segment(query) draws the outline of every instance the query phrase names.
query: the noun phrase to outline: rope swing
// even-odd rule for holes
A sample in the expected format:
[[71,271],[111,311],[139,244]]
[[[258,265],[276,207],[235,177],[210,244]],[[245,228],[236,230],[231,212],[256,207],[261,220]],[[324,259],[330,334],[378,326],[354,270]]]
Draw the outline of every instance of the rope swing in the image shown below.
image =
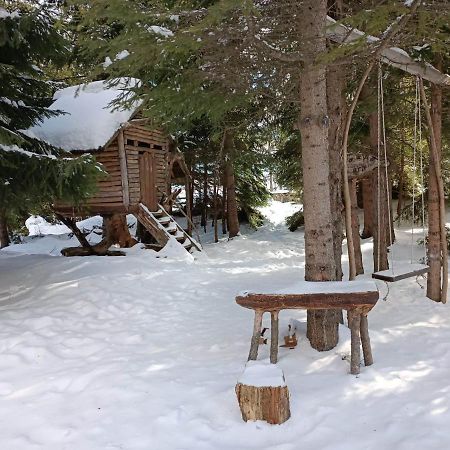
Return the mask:
[[[379,62],[378,77],[378,105],[377,109],[378,119],[378,133],[377,154],[378,158],[377,171],[377,266],[372,276],[374,278],[389,282],[393,282],[427,273],[430,269],[427,265],[414,262],[414,229],[415,207],[416,202],[415,179],[413,183],[412,209],[411,244],[411,259],[409,264],[399,264],[395,263],[393,240],[391,209],[391,199],[389,185],[386,131],[385,120],[383,75],[381,64]],[[389,269],[380,271],[381,245],[381,204],[382,182],[381,178],[382,162],[384,165],[384,169],[386,196],[388,213],[389,241],[391,243],[389,255]],[[419,146],[420,176],[420,180],[423,186],[424,179],[423,168],[423,158],[421,142],[422,135],[421,120],[421,105],[419,87],[419,80],[417,77],[415,92],[414,132],[413,153],[413,169],[415,178],[417,171],[417,149]],[[422,234],[425,240],[424,195],[423,188],[421,193],[422,221]]]

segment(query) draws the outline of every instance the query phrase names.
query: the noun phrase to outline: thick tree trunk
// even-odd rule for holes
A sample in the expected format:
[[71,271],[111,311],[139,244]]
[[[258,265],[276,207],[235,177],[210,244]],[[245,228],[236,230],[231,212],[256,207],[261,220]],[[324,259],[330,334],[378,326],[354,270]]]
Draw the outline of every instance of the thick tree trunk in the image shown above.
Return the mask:
[[330,121],[328,133],[329,147],[329,164],[330,200],[331,213],[333,218],[333,239],[334,255],[336,274],[336,280],[342,280],[342,265],[341,261],[342,257],[343,228],[342,203],[342,175],[341,164],[342,164],[341,155],[343,122],[345,115],[345,100],[344,96],[346,81],[346,72],[343,66],[331,66],[327,68],[327,104]]
[[364,273],[364,270],[362,257],[360,241],[360,227],[358,214],[357,197],[357,179],[352,179],[350,185],[350,190],[352,213],[352,232],[354,240],[354,249],[356,269],[356,274],[359,275]]
[[0,248],[4,248],[8,246],[9,246],[10,242],[6,217],[5,211],[1,210],[0,211]]
[[364,222],[364,226],[363,230],[361,234],[361,238],[364,239],[369,238],[373,236],[374,222],[374,204],[376,192],[373,191],[373,179],[375,175],[371,174],[370,178],[366,178],[362,180],[362,196],[363,200]]
[[[328,130],[329,121],[327,103],[326,69],[315,64],[317,56],[326,50],[325,28],[327,11],[327,0],[304,0],[302,14],[299,18],[300,38],[304,43],[305,66],[300,78],[299,88],[301,107],[299,122],[302,144],[302,155],[304,194],[303,198],[305,223],[305,279],[309,281],[328,281],[336,279],[336,271],[333,218],[331,206],[330,165]],[[316,314],[308,310],[307,335],[313,348],[322,351],[334,348],[338,341],[338,316],[335,311],[326,311]]]
[[133,246],[136,244],[136,240],[132,237],[129,231],[125,214],[113,214],[103,216],[103,224],[105,231],[107,241],[111,242],[113,243],[109,245],[118,244],[122,248],[128,248]]
[[110,215],[103,215],[103,238],[101,242],[95,245],[91,245],[83,234],[78,228],[74,220],[58,215],[59,219],[74,232],[82,247],[72,247],[63,249],[61,252],[64,256],[81,256],[96,255],[100,256],[109,255],[123,255],[122,252],[108,251],[112,245],[117,244],[122,248],[130,248],[138,242],[132,237],[129,231],[126,220],[126,215],[122,214],[112,214]]
[[440,201],[439,186],[437,176],[436,165],[441,166],[442,150],[442,87],[432,84],[431,91],[431,102],[430,111],[438,158],[437,162],[431,155],[429,163],[428,207],[428,244],[427,248],[428,264],[430,268],[427,278],[427,297],[435,301],[441,301],[441,287],[442,283],[441,244],[440,209]]
[[[343,218],[342,177],[342,160],[341,153],[343,133],[343,124],[346,115],[345,110],[346,104],[345,100],[346,72],[344,66],[331,66],[327,68],[327,104],[330,120],[329,133],[328,131],[330,167],[329,169],[330,191],[330,201],[331,213],[334,219],[333,224],[333,242],[336,280],[342,280],[343,275],[342,266],[342,254],[343,232],[344,223]],[[339,0],[335,5],[336,9],[336,18],[339,18],[341,7]],[[343,323],[343,315],[342,310],[336,312],[339,323]],[[327,312],[333,321],[332,311]],[[313,311],[309,314],[316,314],[318,311]]]
[[238,235],[240,230],[238,216],[238,208],[236,195],[235,180],[234,169],[232,161],[234,152],[233,136],[228,131],[226,133],[224,144],[224,150],[227,157],[225,165],[225,174],[227,190],[227,206],[228,226],[229,238],[232,238]]

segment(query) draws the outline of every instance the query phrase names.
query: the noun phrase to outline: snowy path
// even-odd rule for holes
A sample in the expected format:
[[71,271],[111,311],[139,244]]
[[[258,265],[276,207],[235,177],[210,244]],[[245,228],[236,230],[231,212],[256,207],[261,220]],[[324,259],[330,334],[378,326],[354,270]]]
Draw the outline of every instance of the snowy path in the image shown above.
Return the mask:
[[[305,337],[305,312],[285,310],[280,318],[283,333],[290,318],[301,320],[300,341],[296,350],[280,349],[280,360],[291,394],[292,418],[282,426],[242,422],[233,388],[244,366],[251,332],[252,313],[236,305],[233,298],[238,290],[279,288],[303,278],[303,233],[290,233],[277,222],[227,243],[207,246],[209,258],[201,258],[194,263],[155,258],[152,251],[131,252],[126,258],[73,258],[0,252],[0,448],[10,450],[83,450],[136,449],[159,450],[286,450],[437,449],[450,448],[450,433],[446,430],[450,419],[450,307],[428,301],[414,279],[392,284],[387,303],[381,301],[369,317],[375,365],[362,371],[358,378],[348,375],[349,332],[341,326],[339,347],[323,354],[311,350]],[[366,267],[370,268],[370,244],[364,244]],[[409,242],[407,232],[399,232],[400,242]],[[48,240],[51,252],[54,238],[43,238],[40,247]]]

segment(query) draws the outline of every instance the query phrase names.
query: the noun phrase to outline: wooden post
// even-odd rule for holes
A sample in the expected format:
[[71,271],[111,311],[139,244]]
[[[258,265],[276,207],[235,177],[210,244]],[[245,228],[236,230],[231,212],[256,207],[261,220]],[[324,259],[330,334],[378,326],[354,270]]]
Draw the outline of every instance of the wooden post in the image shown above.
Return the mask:
[[351,352],[350,373],[356,375],[360,373],[360,318],[361,316],[359,311],[353,310],[348,310],[349,320],[349,324],[351,332]]
[[271,311],[271,338],[270,357],[270,361],[273,365],[277,363],[278,351],[279,325],[278,316],[280,311]]
[[262,321],[264,311],[256,310],[255,313],[253,332],[251,341],[251,345],[249,353],[248,360],[256,360],[257,358],[261,331]]
[[367,313],[363,313],[360,317],[360,335],[363,352],[365,366],[369,366],[373,364],[373,358],[372,354],[370,341],[368,329],[368,322]]
[[119,157],[121,174],[122,192],[124,206],[128,208],[130,203],[129,187],[128,176],[126,155],[124,141],[124,137],[123,130],[120,130],[117,137],[118,141]]

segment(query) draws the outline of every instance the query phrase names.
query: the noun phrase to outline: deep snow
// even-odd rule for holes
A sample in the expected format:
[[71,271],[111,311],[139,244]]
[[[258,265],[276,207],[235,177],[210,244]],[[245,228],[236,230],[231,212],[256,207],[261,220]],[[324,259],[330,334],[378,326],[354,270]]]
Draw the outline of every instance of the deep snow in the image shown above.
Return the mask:
[[[368,317],[375,362],[370,368],[362,367],[359,377],[349,375],[349,331],[341,325],[339,347],[321,354],[311,349],[305,336],[305,312],[283,311],[280,318],[281,334],[285,334],[290,319],[297,324],[300,345],[294,350],[279,348],[279,366],[283,369],[291,394],[291,419],[281,426],[242,422],[234,391],[235,383],[244,370],[252,328],[252,312],[236,305],[233,298],[238,291],[278,290],[303,278],[304,245],[302,232],[290,233],[281,221],[293,206],[275,202],[264,210],[271,220],[257,232],[249,232],[229,242],[206,245],[206,253],[193,262],[171,257],[160,257],[153,251],[134,248],[124,257],[88,257],[66,258],[57,256],[60,247],[74,244],[64,235],[29,238],[28,242],[0,252],[0,441],[2,449],[95,450],[124,449],[171,450],[282,450],[441,449],[450,447],[449,420],[450,370],[450,308],[427,300],[415,278],[391,284],[387,301],[380,301]],[[408,260],[410,232],[401,229],[395,254]],[[371,243],[364,240],[365,266],[370,273]],[[268,345],[260,348],[261,359],[268,356]],[[383,297],[387,292],[385,283],[377,282]],[[424,251],[417,246],[415,250],[418,259]]]

